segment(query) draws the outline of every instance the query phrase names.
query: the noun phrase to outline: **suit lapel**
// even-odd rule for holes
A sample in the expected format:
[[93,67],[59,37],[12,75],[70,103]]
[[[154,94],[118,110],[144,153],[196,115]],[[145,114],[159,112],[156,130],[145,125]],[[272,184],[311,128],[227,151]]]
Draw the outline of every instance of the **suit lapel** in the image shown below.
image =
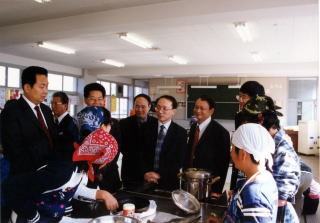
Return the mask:
[[36,125],[40,130],[41,128],[39,122],[36,116],[31,108],[28,103],[24,100],[22,96],[21,96],[19,100],[20,104],[22,108],[22,110],[20,110],[25,112],[23,113],[25,113],[27,117],[26,118],[32,121],[32,123]]
[[172,142],[172,140],[171,139],[174,134],[174,124],[172,121],[166,133],[163,144],[162,143],[161,153],[165,152],[169,148],[168,143]]

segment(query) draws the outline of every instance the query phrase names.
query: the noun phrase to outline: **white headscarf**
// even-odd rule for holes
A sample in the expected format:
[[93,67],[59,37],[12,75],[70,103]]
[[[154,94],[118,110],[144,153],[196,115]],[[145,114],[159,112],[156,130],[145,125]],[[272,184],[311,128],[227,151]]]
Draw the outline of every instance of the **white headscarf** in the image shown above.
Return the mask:
[[273,139],[267,130],[262,126],[258,124],[252,123],[248,123],[242,125],[237,129],[233,135],[232,140],[232,144],[239,148],[244,150],[253,155],[254,159],[257,161],[268,159],[270,165],[272,162],[272,158],[271,154],[273,154],[275,150],[275,144]]

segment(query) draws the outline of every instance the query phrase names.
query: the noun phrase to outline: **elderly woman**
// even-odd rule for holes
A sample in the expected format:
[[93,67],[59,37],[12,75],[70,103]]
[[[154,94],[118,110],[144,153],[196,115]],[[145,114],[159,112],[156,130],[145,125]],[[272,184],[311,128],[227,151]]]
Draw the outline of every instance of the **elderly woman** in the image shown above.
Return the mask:
[[94,178],[94,170],[103,168],[107,164],[111,162],[117,154],[118,150],[118,146],[116,141],[108,132],[110,129],[110,123],[104,123],[100,128],[87,136],[84,140],[81,146],[76,149],[73,155],[73,159],[74,163],[66,161],[52,162],[45,166],[34,172],[18,175],[6,181],[3,186],[4,193],[8,205],[17,213],[18,217],[17,222],[37,222],[42,223],[57,222],[65,220],[65,216],[71,213],[72,209],[71,202],[73,198],[84,198],[102,200],[108,210],[113,210],[118,208],[117,200],[107,191],[95,189],[91,189],[85,186],[88,179],[93,182]]

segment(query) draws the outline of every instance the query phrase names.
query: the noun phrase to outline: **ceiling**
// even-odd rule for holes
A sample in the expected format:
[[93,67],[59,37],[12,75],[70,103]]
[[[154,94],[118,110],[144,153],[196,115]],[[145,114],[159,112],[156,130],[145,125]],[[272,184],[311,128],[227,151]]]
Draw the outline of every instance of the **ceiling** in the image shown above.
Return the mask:
[[[174,76],[268,76],[318,76],[318,0],[312,0],[156,0],[53,0],[49,3],[39,4],[32,0],[0,0],[0,53],[34,59],[88,70],[88,74],[97,74],[103,77],[108,76],[129,77],[141,79]],[[132,32],[153,43],[160,50],[146,50],[119,39],[117,32]],[[76,55],[66,55],[37,47],[35,43],[41,41],[48,41],[75,49]],[[246,21],[253,35],[253,41],[249,43],[242,42],[232,24],[238,21]],[[105,58],[113,59],[127,64],[124,68],[114,68],[99,61]],[[167,59],[171,55],[178,55],[188,60],[188,65],[178,65]],[[262,58],[262,62],[254,62],[251,56],[251,52],[259,52]]]

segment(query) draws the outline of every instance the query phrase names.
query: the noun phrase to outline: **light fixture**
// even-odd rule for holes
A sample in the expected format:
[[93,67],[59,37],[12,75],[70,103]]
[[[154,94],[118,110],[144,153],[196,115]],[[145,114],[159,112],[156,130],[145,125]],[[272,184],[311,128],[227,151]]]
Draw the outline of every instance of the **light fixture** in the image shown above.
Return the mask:
[[203,88],[208,89],[215,89],[218,87],[216,85],[206,86],[208,85],[203,86],[197,85],[192,85],[191,88],[193,88],[198,89],[196,88],[201,89]]
[[164,86],[157,86],[158,89],[181,89],[181,86],[179,85],[168,85]]
[[67,48],[62,46],[47,42],[39,42],[36,44],[40,47],[41,47],[55,51],[67,54],[75,54],[75,50],[73,49]]
[[124,63],[109,59],[105,59],[101,61],[103,63],[114,66],[119,67],[123,67],[126,65]]
[[257,52],[251,52],[251,55],[254,61],[257,62],[261,62],[262,60],[262,59],[259,53]]
[[35,2],[42,3],[47,3],[52,1],[50,0],[34,0]]
[[184,59],[180,57],[176,56],[169,56],[168,58],[172,61],[174,62],[182,65],[187,64],[187,61]]
[[235,28],[243,42],[251,42],[252,40],[252,36],[248,28],[248,27],[247,23],[243,22],[235,22],[234,24]]
[[147,49],[151,49],[153,48],[152,44],[147,42],[144,40],[143,40],[135,35],[130,33],[119,33],[119,38],[120,38],[129,42],[143,48]]

